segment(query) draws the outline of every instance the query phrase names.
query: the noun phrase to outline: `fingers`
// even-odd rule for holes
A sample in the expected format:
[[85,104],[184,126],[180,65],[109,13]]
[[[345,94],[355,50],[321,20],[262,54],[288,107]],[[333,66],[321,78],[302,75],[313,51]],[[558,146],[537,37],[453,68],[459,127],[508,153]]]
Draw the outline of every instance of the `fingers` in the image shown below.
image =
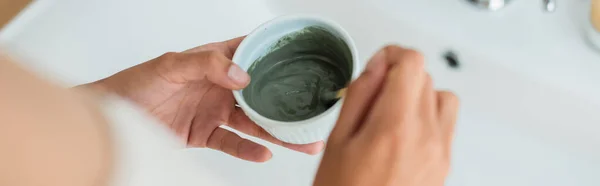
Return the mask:
[[[383,101],[391,103],[392,109],[402,110],[402,107],[409,106],[413,107],[418,105],[419,99],[422,95],[424,88],[428,82],[428,76],[424,69],[424,61],[423,57],[419,52],[394,46],[385,47],[386,52],[389,53],[388,60],[395,65],[390,70],[387,76],[387,80],[382,91],[382,95]],[[392,99],[396,97],[400,99]]]
[[347,91],[347,92],[341,112],[340,116],[336,124],[329,139],[330,143],[335,143],[341,141],[343,141],[354,134],[359,128],[371,105],[376,96],[379,91],[387,70],[386,57],[384,52],[378,52],[369,62],[365,70],[359,78],[353,82],[352,82]]
[[420,104],[419,103],[421,117],[428,126],[424,127],[430,127],[434,129],[438,130],[440,126],[437,123],[437,113],[438,115],[437,106],[437,95],[433,88],[433,83],[430,75],[426,73],[425,78],[425,82],[422,88],[422,92]]
[[267,141],[280,146],[285,147],[289,149],[308,154],[314,155],[320,153],[324,147],[324,143],[322,141],[309,144],[292,144],[286,143],[276,139],[263,129],[250,120],[243,112],[240,108],[236,108],[236,110],[232,114],[227,125],[239,131],[244,133]]
[[246,72],[221,53],[212,51],[202,51],[204,52],[192,53],[183,53],[179,54],[175,53],[168,53],[158,58],[159,66],[158,64],[157,71],[161,76],[174,83],[184,83],[192,81],[207,80],[228,89],[241,89],[249,83],[250,77]]
[[185,83],[191,81],[208,80],[225,88],[235,90],[244,88],[250,82],[250,76],[242,69],[231,61],[235,51],[245,37],[244,36],[225,41],[208,44],[187,50],[181,53],[168,53],[158,58],[157,70],[160,75],[170,81],[176,83]]
[[207,147],[224,152],[235,157],[246,160],[256,162],[264,162],[270,159],[272,156],[271,152],[265,147],[246,139],[241,138],[241,137],[234,133],[225,129],[218,127],[214,131],[209,138],[207,143]]
[[425,86],[427,82],[427,74],[424,70],[424,64],[422,55],[415,51],[401,48],[396,46],[389,46],[383,49],[387,55],[387,60],[390,65],[385,82],[369,116],[370,123],[377,123],[377,125],[368,126],[377,131],[394,131],[399,127],[398,123],[409,124],[415,124],[420,122],[408,121],[410,117],[417,115],[421,108],[420,104]]
[[450,144],[454,135],[455,124],[457,119],[457,114],[459,105],[459,101],[457,97],[453,93],[446,91],[438,91],[437,94],[437,109],[438,120],[442,130],[442,134],[444,134],[443,139],[448,141]]
[[245,38],[247,36],[243,36],[222,42],[225,43],[225,47],[227,48],[227,52],[223,52],[227,55],[225,56],[231,59],[233,56],[235,52],[240,44]]
[[194,53],[206,51],[214,51],[219,52],[225,55],[225,57],[229,58],[230,59],[232,58],[239,45],[243,40],[246,36],[243,36],[239,37],[224,41],[220,42],[212,43],[200,46],[184,51],[183,53]]

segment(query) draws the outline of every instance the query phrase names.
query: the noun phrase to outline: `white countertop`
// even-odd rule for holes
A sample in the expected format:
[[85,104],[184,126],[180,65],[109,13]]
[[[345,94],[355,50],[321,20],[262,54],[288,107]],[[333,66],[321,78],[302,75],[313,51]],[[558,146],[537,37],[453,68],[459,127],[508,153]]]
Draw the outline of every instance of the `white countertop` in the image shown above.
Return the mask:
[[[311,1],[295,2],[279,2],[272,0],[264,0],[251,2],[231,0],[223,2],[201,1],[134,1],[100,1],[46,0],[35,3],[26,14],[21,16],[0,34],[0,41],[18,54],[36,54],[31,61],[53,63],[58,60],[72,59],[70,67],[54,67],[59,68],[76,68],[78,64],[86,69],[104,71],[91,78],[89,73],[68,71],[77,78],[63,78],[63,80],[74,83],[90,81],[106,75],[124,67],[133,65],[167,51],[177,51],[211,41],[217,41],[248,33],[259,24],[278,15],[299,12],[313,12],[338,18],[346,13],[345,9],[327,9],[328,6],[311,6]],[[541,3],[536,1],[513,1],[506,8],[496,12],[479,11],[461,1],[443,1],[379,0],[369,6],[384,10],[378,14],[415,29],[435,35],[452,44],[449,48],[465,50],[487,56],[493,56],[494,61],[489,61],[554,86],[570,89],[572,93],[590,98],[600,104],[600,86],[596,86],[600,80],[600,52],[589,46],[584,38],[584,26],[587,20],[589,0],[581,0],[559,3],[555,13],[546,13],[541,10]],[[84,59],[92,45],[86,43],[94,43],[93,50],[112,54],[99,56],[95,59]],[[348,16],[357,24],[363,24],[361,18]],[[118,66],[107,65],[106,61],[121,61]],[[48,47],[58,50],[48,54]],[[210,13],[212,17],[204,17],[204,12]],[[118,55],[127,51],[133,55]],[[379,16],[374,22],[383,22]],[[173,40],[174,34],[181,39]],[[320,3],[325,5],[337,3]]]

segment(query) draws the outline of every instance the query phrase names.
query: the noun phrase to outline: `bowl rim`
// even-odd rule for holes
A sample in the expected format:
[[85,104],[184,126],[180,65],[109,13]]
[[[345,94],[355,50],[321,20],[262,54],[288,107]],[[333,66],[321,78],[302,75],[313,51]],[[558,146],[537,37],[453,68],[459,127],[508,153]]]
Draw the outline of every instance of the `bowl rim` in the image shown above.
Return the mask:
[[[240,61],[240,51],[248,50],[250,41],[255,40],[259,32],[274,25],[279,23],[300,20],[310,20],[322,23],[331,27],[335,31],[339,33],[337,36],[344,40],[348,46],[352,56],[352,63],[351,82],[355,80],[358,76],[360,71],[358,59],[358,52],[354,41],[348,32],[336,22],[322,16],[303,14],[290,14],[277,17],[266,22],[257,27],[245,37],[236,50],[232,59],[235,64],[239,64],[235,61]],[[234,97],[237,103],[250,118],[266,122],[261,122],[256,124],[271,126],[271,124],[277,123],[277,126],[272,126],[273,127],[290,127],[314,123],[324,117],[333,113],[343,103],[344,98],[340,99],[333,105],[325,111],[317,115],[307,119],[296,121],[281,121],[268,118],[260,114],[247,104],[242,95],[242,89],[238,90],[233,90]]]

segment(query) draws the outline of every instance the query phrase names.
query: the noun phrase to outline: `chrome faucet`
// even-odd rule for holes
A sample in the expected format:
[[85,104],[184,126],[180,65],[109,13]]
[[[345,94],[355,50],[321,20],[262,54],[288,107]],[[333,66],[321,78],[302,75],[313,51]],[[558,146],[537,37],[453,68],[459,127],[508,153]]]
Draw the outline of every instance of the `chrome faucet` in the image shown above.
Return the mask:
[[554,12],[556,9],[556,4],[555,0],[543,0],[543,7],[545,11],[550,12]]
[[494,11],[502,8],[511,0],[468,0],[470,3],[480,8]]
[[[501,9],[507,5],[510,1],[511,0],[467,0],[467,1],[476,6],[480,8],[494,11],[497,10]],[[555,11],[556,7],[556,0],[543,0],[543,9],[547,12],[551,12]]]

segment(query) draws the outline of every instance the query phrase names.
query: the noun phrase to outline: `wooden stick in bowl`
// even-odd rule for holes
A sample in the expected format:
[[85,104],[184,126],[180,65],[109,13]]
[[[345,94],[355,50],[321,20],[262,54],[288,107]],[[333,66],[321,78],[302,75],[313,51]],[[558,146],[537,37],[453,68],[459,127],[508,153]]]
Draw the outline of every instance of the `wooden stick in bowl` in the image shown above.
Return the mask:
[[327,92],[322,95],[321,94],[321,99],[326,101],[335,100],[339,99],[345,96],[347,88],[343,88],[336,91]]

